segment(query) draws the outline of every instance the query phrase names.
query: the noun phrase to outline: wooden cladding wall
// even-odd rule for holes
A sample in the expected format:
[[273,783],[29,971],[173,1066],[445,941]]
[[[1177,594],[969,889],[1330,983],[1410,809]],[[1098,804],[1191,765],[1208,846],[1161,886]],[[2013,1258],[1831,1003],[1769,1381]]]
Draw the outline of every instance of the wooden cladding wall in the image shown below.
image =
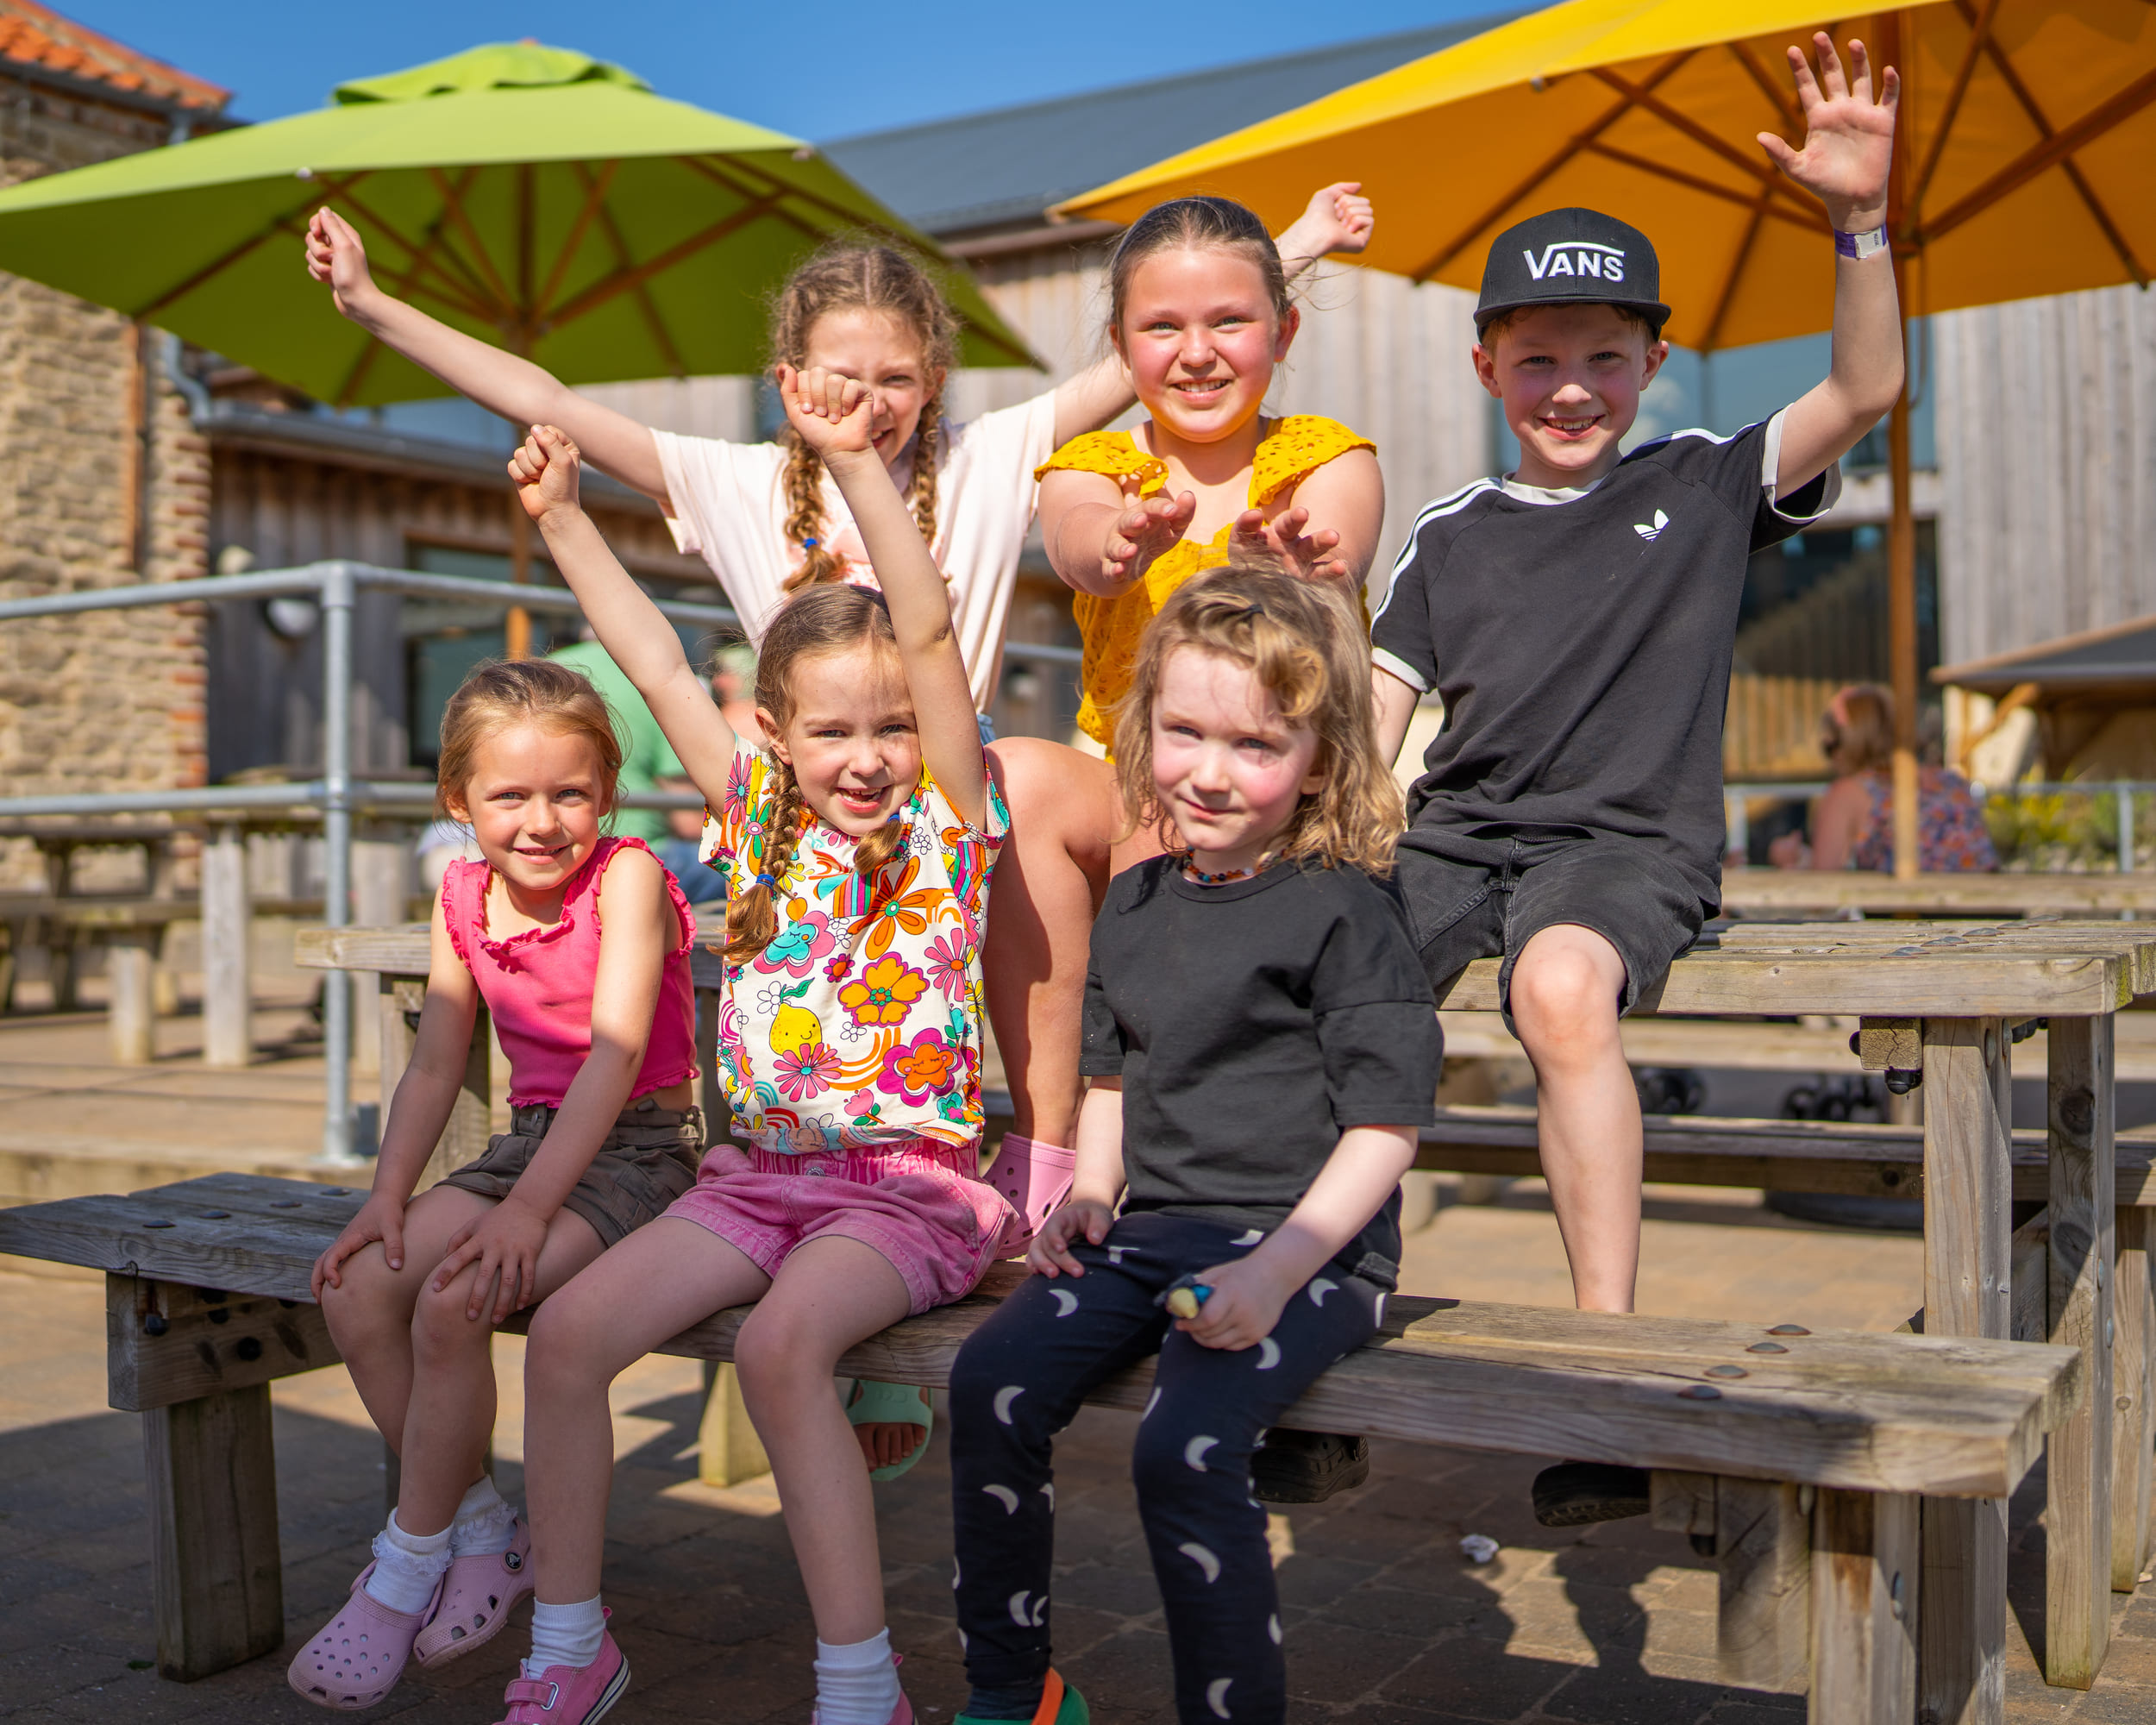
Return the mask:
[[1953,664],[2156,612],[2156,298],[2129,286],[1943,314],[1934,320],[1937,433],[1942,487],[1940,533],[1942,659]]
[[1827,776],[1827,766],[1818,747],[1819,718],[1843,679],[1757,674],[1739,670],[1732,675],[1723,743],[1724,777],[1733,781]]

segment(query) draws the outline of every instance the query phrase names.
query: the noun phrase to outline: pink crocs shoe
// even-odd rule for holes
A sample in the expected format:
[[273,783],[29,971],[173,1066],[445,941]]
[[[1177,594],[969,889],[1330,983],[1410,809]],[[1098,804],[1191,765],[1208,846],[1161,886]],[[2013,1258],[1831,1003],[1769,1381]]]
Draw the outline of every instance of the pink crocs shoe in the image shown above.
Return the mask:
[[599,1654],[591,1665],[581,1667],[558,1665],[548,1667],[538,1679],[519,1676],[508,1684],[504,1697],[508,1709],[498,1725],[594,1725],[624,1694],[630,1681],[630,1668],[611,1634],[604,1635]]
[[1000,1141],[997,1155],[981,1178],[1010,1201],[1018,1215],[1006,1226],[997,1245],[998,1257],[1013,1257],[1024,1251],[1049,1215],[1064,1201],[1074,1182],[1076,1157],[1075,1150],[1006,1132]]
[[502,1630],[517,1604],[534,1591],[529,1532],[519,1517],[515,1523],[512,1543],[506,1552],[456,1557],[444,1576],[438,1609],[414,1640],[413,1657],[423,1668],[438,1668],[485,1644]]
[[422,1611],[410,1615],[392,1610],[365,1592],[365,1584],[376,1566],[371,1561],[352,1584],[350,1597],[329,1624],[304,1646],[288,1669],[288,1684],[295,1692],[317,1705],[340,1710],[362,1710],[381,1701],[399,1681],[419,1630],[431,1621],[442,1599],[441,1584]]

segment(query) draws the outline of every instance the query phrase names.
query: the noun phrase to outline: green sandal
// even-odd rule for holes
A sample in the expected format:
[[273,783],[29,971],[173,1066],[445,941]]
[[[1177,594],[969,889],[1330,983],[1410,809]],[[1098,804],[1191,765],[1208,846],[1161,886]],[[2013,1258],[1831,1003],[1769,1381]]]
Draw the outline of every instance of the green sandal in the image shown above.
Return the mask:
[[[1046,1678],[1041,1702],[1031,1725],[1089,1725],[1089,1707],[1079,1692],[1068,1685],[1052,1668]],[[1012,1721],[981,1721],[962,1713],[955,1717],[952,1725],[1014,1725]]]
[[933,1424],[932,1407],[924,1391],[918,1387],[860,1379],[842,1382],[840,1393],[849,1422],[855,1427],[886,1423],[914,1425],[922,1428],[922,1440],[902,1461],[869,1470],[872,1481],[882,1482],[895,1479],[912,1469],[927,1451]]

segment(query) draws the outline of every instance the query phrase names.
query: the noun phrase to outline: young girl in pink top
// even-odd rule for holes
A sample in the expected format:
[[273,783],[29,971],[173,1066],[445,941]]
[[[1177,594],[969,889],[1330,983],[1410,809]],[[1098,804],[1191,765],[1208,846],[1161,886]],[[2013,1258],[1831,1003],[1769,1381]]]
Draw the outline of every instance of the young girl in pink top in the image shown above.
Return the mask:
[[[374,1705],[395,1685],[409,1658],[437,1666],[486,1642],[531,1588],[529,1537],[485,1471],[496,1404],[490,1346],[496,1324],[553,1291],[690,1189],[703,1138],[689,1084],[695,1070],[688,956],[694,924],[681,890],[640,840],[601,837],[622,757],[604,700],[580,674],[548,661],[482,665],[452,698],[442,721],[438,793],[442,812],[471,826],[484,860],[451,864],[433,913],[431,970],[412,1057],[390,1110],[371,1197],[315,1267],[313,1290],[368,1410],[402,1462],[400,1498],[348,1600],[291,1663],[288,1681],[306,1700],[345,1711]],[[492,1138],[486,1155],[411,1199],[459,1094],[478,1007],[484,1000],[511,1066],[511,1132]]]
[[788,423],[833,472],[874,561],[882,593],[842,582],[797,593],[769,623],[757,671],[757,716],[767,749],[738,739],[686,661],[676,635],[628,576],[577,505],[577,450],[557,430],[536,427],[511,465],[525,504],[606,649],[635,684],[711,809],[705,855],[730,881],[719,1031],[721,1070],[746,1149],[715,1147],[692,1191],[649,1228],[593,1264],[540,1310],[527,1354],[527,1476],[538,1577],[533,1652],[509,1690],[505,1725],[588,1725],[626,1689],[627,1663],[606,1630],[599,1589],[614,1448],[607,1386],[625,1365],[717,1310],[755,1302],[734,1346],[743,1392],[772,1465],[814,1618],[819,1725],[910,1725],[887,1633],[871,1485],[832,1379],[846,1350],[908,1314],[964,1296],[995,1258],[1011,1208],[976,1172],[982,1124],[981,950],[988,880],[1007,822],[987,764],[946,585],[874,447],[879,411],[873,391],[834,373],[780,369]]

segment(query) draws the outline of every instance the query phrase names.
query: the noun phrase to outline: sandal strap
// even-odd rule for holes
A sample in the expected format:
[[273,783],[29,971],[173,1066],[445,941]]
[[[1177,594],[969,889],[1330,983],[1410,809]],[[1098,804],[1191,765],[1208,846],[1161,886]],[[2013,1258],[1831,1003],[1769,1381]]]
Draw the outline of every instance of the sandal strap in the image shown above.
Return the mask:
[[1046,1674],[1041,1702],[1034,1716],[1033,1725],[1054,1725],[1059,1716],[1065,1691],[1065,1684],[1058,1673],[1052,1668]]

